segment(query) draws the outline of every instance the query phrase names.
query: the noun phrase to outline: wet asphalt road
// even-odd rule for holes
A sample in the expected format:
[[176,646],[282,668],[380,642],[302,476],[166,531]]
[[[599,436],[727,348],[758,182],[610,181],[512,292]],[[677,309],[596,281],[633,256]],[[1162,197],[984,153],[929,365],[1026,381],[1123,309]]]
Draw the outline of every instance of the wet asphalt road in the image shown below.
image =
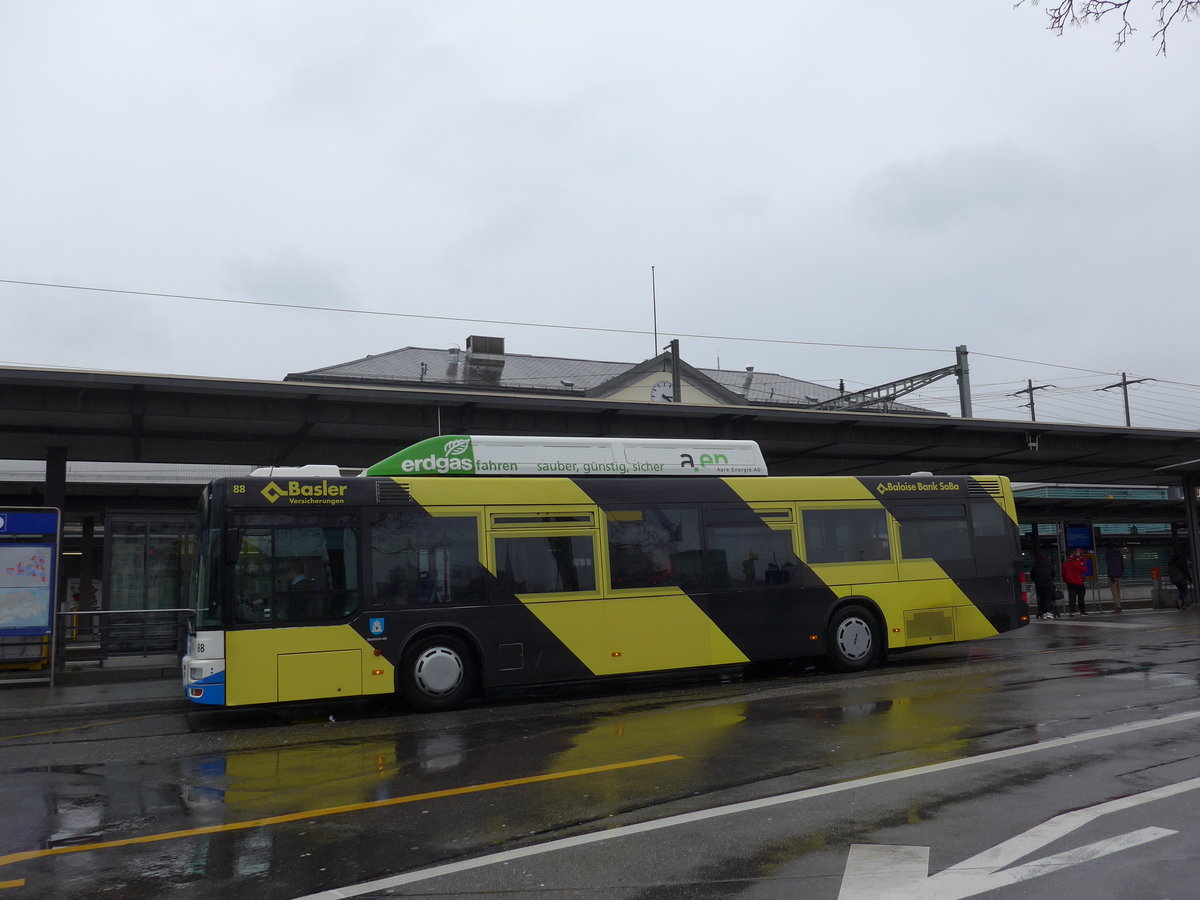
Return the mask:
[[1194,812],[1200,801],[1200,612],[1160,610],[1043,623],[990,640],[896,656],[886,668],[855,676],[779,671],[511,697],[455,713],[419,715],[367,706],[314,706],[283,711],[187,712],[115,719],[0,722],[0,897],[298,897],[338,890],[340,896],[610,898],[804,897],[829,898],[923,897],[1194,897],[1200,842]]

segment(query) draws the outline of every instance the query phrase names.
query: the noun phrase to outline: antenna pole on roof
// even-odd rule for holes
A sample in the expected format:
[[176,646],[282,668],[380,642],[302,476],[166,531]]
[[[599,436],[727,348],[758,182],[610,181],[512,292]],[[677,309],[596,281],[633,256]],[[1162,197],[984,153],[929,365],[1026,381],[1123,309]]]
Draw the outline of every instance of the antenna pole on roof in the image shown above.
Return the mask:
[[969,372],[968,351],[966,345],[957,345],[956,350],[956,372],[958,380],[961,418],[972,418],[972,402]]
[[652,314],[653,322],[654,356],[659,352],[658,348],[657,323],[656,291],[655,274],[655,267],[651,265],[652,285]]

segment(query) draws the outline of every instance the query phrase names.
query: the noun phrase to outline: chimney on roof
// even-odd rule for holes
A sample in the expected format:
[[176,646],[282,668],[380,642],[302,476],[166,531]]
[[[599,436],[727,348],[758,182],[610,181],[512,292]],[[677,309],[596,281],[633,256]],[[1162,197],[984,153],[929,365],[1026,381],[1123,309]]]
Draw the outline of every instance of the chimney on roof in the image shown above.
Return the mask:
[[504,338],[473,335],[467,338],[466,347],[466,364],[470,379],[497,383],[504,369],[506,358],[504,352]]
[[466,351],[469,357],[505,356],[505,339],[501,337],[494,337],[473,335],[467,337],[466,346]]

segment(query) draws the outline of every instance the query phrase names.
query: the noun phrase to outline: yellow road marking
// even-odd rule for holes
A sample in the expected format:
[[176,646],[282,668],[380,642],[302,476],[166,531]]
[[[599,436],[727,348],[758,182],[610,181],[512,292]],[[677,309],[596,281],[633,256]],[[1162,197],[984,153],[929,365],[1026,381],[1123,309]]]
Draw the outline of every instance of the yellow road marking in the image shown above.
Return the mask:
[[67,727],[59,729],[1,737],[0,741],[6,741],[19,739],[45,736],[73,731],[131,722],[158,717],[163,714],[153,714],[124,719]]
[[26,883],[25,879],[13,880],[0,882],[0,889],[23,887]]
[[118,840],[26,851],[0,856],[0,866],[42,857],[127,846],[279,824],[350,812],[366,810],[537,783],[606,772],[682,759],[680,755],[665,755],[657,757],[487,783],[380,800],[300,812],[245,821],[170,832]]

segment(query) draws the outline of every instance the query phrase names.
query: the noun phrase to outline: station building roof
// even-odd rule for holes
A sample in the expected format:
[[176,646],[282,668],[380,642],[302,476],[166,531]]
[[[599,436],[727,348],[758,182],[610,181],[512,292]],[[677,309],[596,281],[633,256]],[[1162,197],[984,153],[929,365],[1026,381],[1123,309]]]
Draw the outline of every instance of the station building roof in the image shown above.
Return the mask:
[[[444,386],[473,391],[502,391],[599,398],[616,397],[652,373],[669,374],[670,356],[667,352],[640,363],[633,363],[506,353],[504,338],[470,336],[464,349],[407,347],[346,362],[287,375],[285,380],[350,384]],[[696,367],[680,359],[681,381],[704,400],[727,405],[764,405],[808,407],[837,398],[842,392],[835,388],[776,373],[760,372],[751,367],[741,370]],[[870,411],[943,416],[939,413],[894,400],[876,402],[863,408]]]

